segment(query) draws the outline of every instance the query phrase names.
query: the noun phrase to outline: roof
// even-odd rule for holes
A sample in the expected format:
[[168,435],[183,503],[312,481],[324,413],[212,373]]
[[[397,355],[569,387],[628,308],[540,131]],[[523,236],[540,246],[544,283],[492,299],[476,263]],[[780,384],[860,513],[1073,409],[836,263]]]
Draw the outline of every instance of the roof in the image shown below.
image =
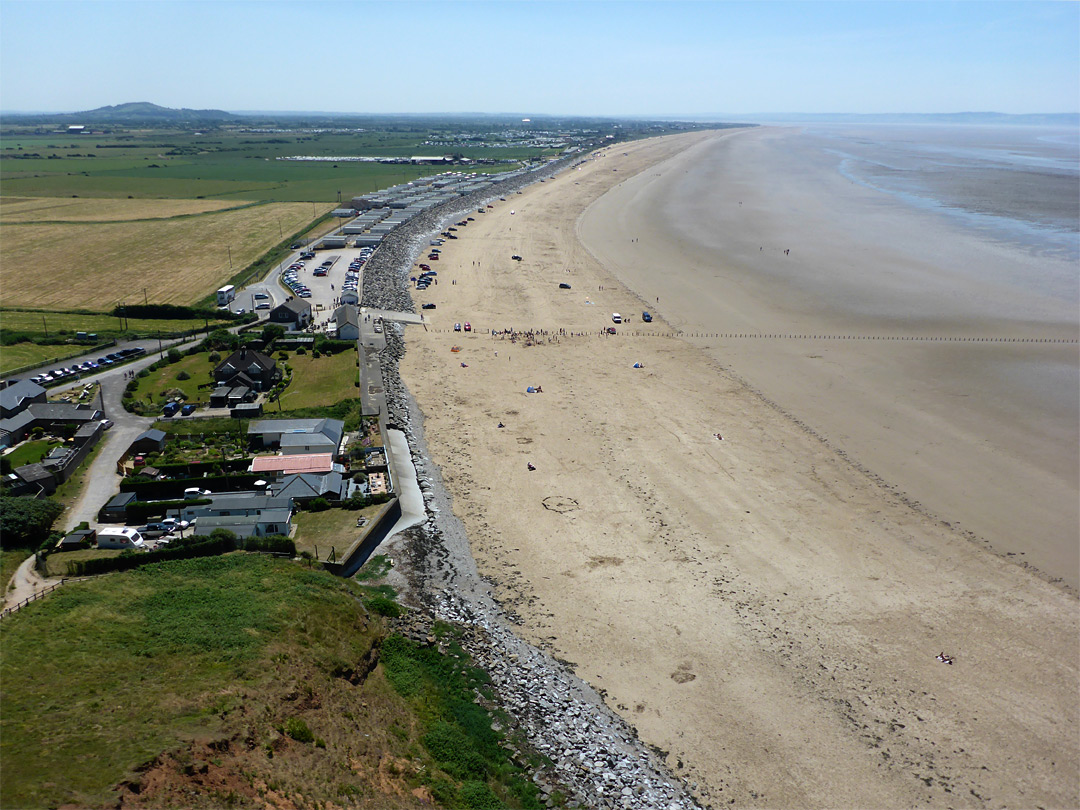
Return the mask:
[[35,417],[27,410],[25,410],[9,418],[0,419],[0,433],[15,433],[35,421]]
[[359,317],[358,308],[354,305],[343,305],[336,309],[333,316],[339,330],[343,327],[348,326],[353,326],[359,328]]
[[302,454],[283,456],[263,456],[254,458],[252,463],[251,472],[307,473],[330,473],[333,469],[333,453],[323,453],[321,454]]
[[23,407],[22,403],[26,400],[45,394],[45,388],[27,379],[22,379],[0,391],[0,407],[5,411],[15,411]]
[[283,449],[290,447],[326,447],[330,453],[337,450],[338,444],[334,439],[321,433],[289,433],[282,435],[279,446]]
[[100,411],[85,405],[76,405],[68,403],[33,403],[27,407],[26,411],[32,414],[36,420],[63,422],[73,422],[98,420],[102,418]]
[[343,477],[340,473],[332,472],[324,475],[316,474],[295,474],[287,476],[284,480],[283,485],[277,492],[279,497],[289,497],[298,499],[315,497],[327,494],[331,494],[336,497],[340,497]]
[[285,309],[296,315],[309,314],[311,309],[311,304],[300,298],[293,297],[287,300],[275,308],[274,313]]
[[159,429],[148,429],[136,437],[133,441],[134,442],[145,440],[156,442],[161,442],[165,440],[167,435],[165,432]]
[[283,434],[305,434],[320,433],[329,437],[334,440],[335,444],[339,443],[344,430],[344,424],[342,420],[327,418],[309,418],[305,419],[269,419],[257,420],[249,423],[248,435]]
[[224,376],[232,376],[239,373],[248,371],[253,364],[261,369],[267,370],[276,368],[276,362],[271,358],[260,352],[245,348],[236,351],[215,368],[214,373],[215,379]]
[[248,492],[244,493],[227,493],[209,496],[212,503],[201,507],[209,512],[222,511],[229,511],[239,509],[249,510],[286,509],[290,507],[289,498],[279,495],[269,495],[257,492]]
[[33,483],[39,481],[46,481],[54,478],[54,473],[40,463],[34,463],[15,468],[14,472],[19,478],[27,483]]
[[121,492],[111,498],[105,506],[105,508],[111,509],[125,506],[137,499],[137,494],[134,492]]

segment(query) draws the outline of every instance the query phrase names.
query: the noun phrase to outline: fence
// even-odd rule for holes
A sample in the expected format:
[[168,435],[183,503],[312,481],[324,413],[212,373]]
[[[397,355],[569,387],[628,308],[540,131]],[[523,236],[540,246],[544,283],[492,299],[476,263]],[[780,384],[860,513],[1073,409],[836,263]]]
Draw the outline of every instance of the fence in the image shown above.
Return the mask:
[[28,604],[45,596],[66,583],[68,581],[66,578],[43,589],[24,599],[12,606],[5,609],[0,614],[1,619],[16,612]]

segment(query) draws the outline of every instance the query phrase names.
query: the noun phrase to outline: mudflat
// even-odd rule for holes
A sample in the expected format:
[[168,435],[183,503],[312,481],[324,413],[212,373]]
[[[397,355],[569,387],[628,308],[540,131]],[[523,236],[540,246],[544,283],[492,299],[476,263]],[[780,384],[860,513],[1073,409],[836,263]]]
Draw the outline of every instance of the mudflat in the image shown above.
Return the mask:
[[[750,343],[684,336],[762,329],[768,307],[753,314],[757,281],[726,264],[722,245],[707,269],[729,283],[732,309],[748,313],[742,325],[697,319],[714,291],[703,279],[699,237],[660,227],[638,236],[633,203],[651,204],[647,184],[685,173],[708,154],[761,132],[693,133],[618,146],[479,215],[442,248],[437,285],[415,297],[437,303],[426,332],[410,326],[402,374],[424,413],[428,445],[468,532],[477,564],[529,640],[548,648],[597,688],[708,802],[764,806],[1076,806],[1079,802],[1077,600],[1067,589],[986,550],[959,527],[947,525],[885,469],[865,461],[805,408],[804,398],[855,418],[867,403],[817,389],[789,400],[750,373],[755,364],[776,364],[775,377],[798,365],[786,354],[823,354],[795,341],[776,341],[780,349]],[[886,382],[911,362],[891,340],[872,343],[897,354],[890,369],[869,368],[877,358],[847,354],[849,344],[825,347],[820,365],[878,392],[869,402],[895,402]],[[833,316],[885,336],[901,326],[849,311]],[[619,251],[661,249],[652,240],[665,240],[661,265],[623,260]],[[1070,335],[1067,320],[1050,311],[1036,331]],[[769,307],[823,312],[777,294]],[[644,325],[639,314],[658,298],[660,318]],[[808,332],[821,321],[795,319],[784,330]],[[607,335],[612,311],[634,317]],[[453,332],[453,323],[468,321],[475,331]],[[488,331],[518,330],[515,340]],[[598,211],[618,194],[623,203]]]

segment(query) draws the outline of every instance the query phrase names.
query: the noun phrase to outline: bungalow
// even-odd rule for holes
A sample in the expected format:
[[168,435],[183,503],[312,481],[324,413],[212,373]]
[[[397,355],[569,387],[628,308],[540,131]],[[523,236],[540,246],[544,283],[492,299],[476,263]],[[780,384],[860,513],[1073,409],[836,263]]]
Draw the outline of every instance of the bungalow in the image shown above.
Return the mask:
[[298,502],[306,502],[318,497],[324,497],[331,500],[341,500],[344,496],[344,486],[346,482],[341,473],[333,472],[326,474],[293,474],[284,476],[275,490],[278,497],[289,497]]
[[273,359],[262,353],[245,348],[235,352],[216,367],[213,374],[214,380],[218,387],[227,386],[231,388],[242,386],[257,391],[268,391],[280,380],[282,373]]
[[257,456],[252,461],[251,472],[284,475],[295,473],[309,473],[326,474],[334,471],[333,454],[329,453],[319,454],[289,455],[279,456]]
[[336,453],[341,444],[344,431],[344,424],[341,420],[326,418],[314,418],[310,419],[269,419],[254,421],[249,424],[248,433],[254,443],[255,437],[259,437],[263,447],[269,448],[280,447],[282,454]]
[[292,331],[302,331],[312,322],[312,312],[310,303],[300,298],[291,298],[270,311],[269,318],[270,322],[284,325]]

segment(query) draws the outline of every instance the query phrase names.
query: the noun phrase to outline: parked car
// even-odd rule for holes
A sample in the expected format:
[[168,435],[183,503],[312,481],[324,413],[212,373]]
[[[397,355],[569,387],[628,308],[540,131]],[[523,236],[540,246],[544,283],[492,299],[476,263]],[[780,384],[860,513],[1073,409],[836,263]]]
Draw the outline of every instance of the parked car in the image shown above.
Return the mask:
[[100,420],[100,424],[103,430],[107,430],[114,426],[114,424],[111,420],[107,419]]
[[195,404],[184,404],[181,408],[181,415],[188,416],[195,412],[196,408]]
[[455,323],[454,326],[454,331],[456,332],[460,332],[462,328],[461,324],[459,323]]
[[559,286],[560,289],[571,289],[571,285],[567,283],[560,283]]
[[616,334],[616,328],[612,326],[606,328],[607,333],[612,335]]
[[163,408],[162,412],[165,417],[171,417],[175,415],[180,409],[180,405],[175,402],[168,402]]
[[465,322],[463,327],[465,332],[470,332],[472,331],[472,327],[470,322]]
[[426,303],[422,305],[422,309],[427,310],[431,310],[436,309],[436,304],[434,303]]
[[653,318],[650,312],[646,311],[642,311],[642,320],[647,323],[652,322]]

